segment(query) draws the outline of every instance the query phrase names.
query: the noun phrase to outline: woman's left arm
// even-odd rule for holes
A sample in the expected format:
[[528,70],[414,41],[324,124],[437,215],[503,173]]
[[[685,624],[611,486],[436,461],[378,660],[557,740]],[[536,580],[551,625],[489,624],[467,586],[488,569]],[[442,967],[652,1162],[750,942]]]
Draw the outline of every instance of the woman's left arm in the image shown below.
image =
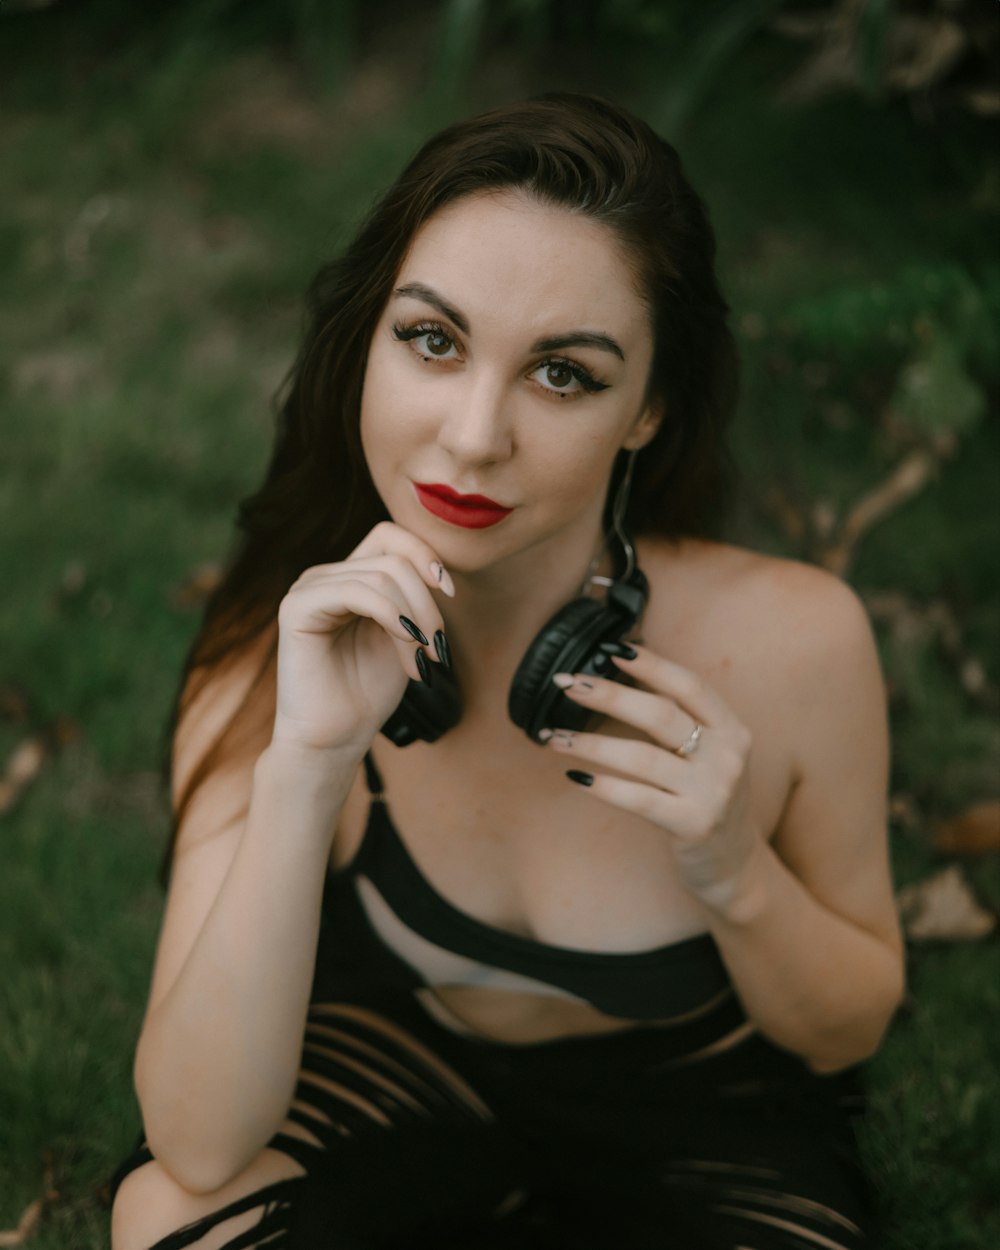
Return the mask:
[[[776,647],[762,658],[789,731],[793,785],[771,842],[754,824],[749,797],[750,733],[721,696],[694,673],[641,646],[635,659],[614,659],[639,685],[578,677],[565,692],[577,701],[645,731],[650,742],[584,733],[553,738],[549,744],[559,752],[613,768],[625,776],[596,774],[588,792],[609,803],[640,815],[664,828],[688,890],[703,904],[706,920],[750,1020],[768,1039],[800,1056],[817,1073],[833,1072],[872,1056],[905,992],[904,947],[893,895],[886,823],[888,740],[885,692],[872,631],[862,604],[846,584],[821,571],[788,563],[778,598],[788,601]],[[703,726],[692,751],[680,755],[696,724]]]

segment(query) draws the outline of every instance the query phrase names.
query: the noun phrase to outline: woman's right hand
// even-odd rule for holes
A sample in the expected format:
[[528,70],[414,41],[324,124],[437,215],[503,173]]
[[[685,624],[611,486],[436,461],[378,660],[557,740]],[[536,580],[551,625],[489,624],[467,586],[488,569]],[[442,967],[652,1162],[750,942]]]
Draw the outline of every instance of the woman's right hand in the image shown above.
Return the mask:
[[[356,750],[360,756],[398,705],[410,679],[421,680],[415,657],[419,644],[400,622],[400,615],[410,618],[429,640],[445,625],[431,589],[455,590],[446,571],[439,582],[431,566],[439,557],[424,541],[390,521],[377,524],[344,561],[313,566],[303,572],[284,597],[278,610],[277,700],[272,740],[315,750]],[[439,663],[433,644],[424,649],[425,658]]]

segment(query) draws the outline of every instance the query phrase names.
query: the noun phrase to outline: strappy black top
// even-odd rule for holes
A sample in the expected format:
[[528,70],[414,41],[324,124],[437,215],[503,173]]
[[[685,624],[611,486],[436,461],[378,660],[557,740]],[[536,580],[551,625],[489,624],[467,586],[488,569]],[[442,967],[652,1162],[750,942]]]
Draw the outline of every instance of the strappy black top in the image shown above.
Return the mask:
[[732,987],[713,937],[706,933],[641,952],[594,952],[545,944],[500,929],[469,916],[441,896],[421,872],[389,816],[380,775],[369,752],[364,761],[371,800],[367,825],[360,847],[348,866],[327,874],[316,977],[327,970],[341,978],[379,980],[416,991],[441,985],[470,985],[530,992],[588,1003],[609,1015],[641,1021],[678,1015],[698,1008]]

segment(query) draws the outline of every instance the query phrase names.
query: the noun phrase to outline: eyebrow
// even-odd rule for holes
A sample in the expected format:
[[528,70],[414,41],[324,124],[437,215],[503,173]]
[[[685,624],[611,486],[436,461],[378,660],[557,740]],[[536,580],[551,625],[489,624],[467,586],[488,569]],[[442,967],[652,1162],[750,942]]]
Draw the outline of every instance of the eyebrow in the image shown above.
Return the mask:
[[606,334],[599,332],[577,330],[566,334],[538,340],[532,346],[532,352],[552,351],[571,346],[588,346],[611,352],[624,361],[625,357],[623,351],[616,341]]
[[[532,352],[552,351],[572,346],[587,346],[611,352],[624,362],[625,356],[619,344],[607,334],[595,331],[574,330],[564,334],[543,338],[532,344]],[[451,306],[433,289],[421,283],[411,283],[395,289],[394,297],[412,297],[429,304],[449,319],[464,333],[470,333],[468,318]]]

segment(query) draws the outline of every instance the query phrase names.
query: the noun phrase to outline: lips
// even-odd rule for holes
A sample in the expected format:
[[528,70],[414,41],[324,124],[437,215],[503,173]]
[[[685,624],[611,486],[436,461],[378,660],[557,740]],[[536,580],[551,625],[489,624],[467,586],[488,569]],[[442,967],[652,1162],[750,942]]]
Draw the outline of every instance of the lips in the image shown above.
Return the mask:
[[426,484],[414,483],[415,490],[422,505],[433,514],[450,523],[467,528],[485,528],[493,525],[504,519],[513,509],[504,507],[481,495],[461,495],[442,484]]

